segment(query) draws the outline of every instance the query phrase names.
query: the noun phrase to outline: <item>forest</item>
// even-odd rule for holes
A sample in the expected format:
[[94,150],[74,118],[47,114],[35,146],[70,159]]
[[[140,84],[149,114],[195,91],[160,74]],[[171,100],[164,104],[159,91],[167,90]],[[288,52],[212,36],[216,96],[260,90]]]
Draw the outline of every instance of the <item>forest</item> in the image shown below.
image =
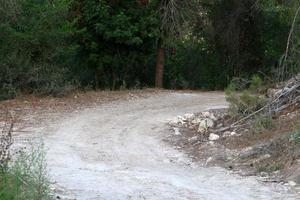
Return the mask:
[[224,89],[234,77],[248,78],[255,74],[264,79],[279,80],[287,78],[289,73],[299,69],[299,43],[298,39],[299,31],[298,13],[299,2],[288,0],[191,0],[187,1],[171,0],[129,0],[125,1],[117,0],[0,0],[0,99],[8,99],[16,97],[21,93],[29,93],[60,96],[68,93],[76,89],[86,90],[93,89],[111,90],[134,89],[149,87],[153,87],[173,89],[192,89],[215,90]]

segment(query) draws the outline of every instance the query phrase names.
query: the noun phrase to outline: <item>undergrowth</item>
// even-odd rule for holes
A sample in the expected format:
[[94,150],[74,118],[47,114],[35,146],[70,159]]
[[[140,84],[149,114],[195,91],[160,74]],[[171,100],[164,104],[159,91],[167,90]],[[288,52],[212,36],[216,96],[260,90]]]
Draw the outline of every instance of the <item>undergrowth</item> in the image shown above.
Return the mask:
[[294,141],[295,143],[300,145],[300,122],[299,125],[298,123],[292,132],[290,136],[290,140]]
[[267,102],[267,98],[263,95],[259,93],[259,89],[262,87],[263,83],[262,79],[258,76],[254,75],[249,82],[249,84],[243,84],[232,82],[225,91],[226,95],[226,99],[229,103],[229,113],[232,117],[236,118],[240,118],[246,116],[263,107]]
[[[35,146],[31,145],[31,148],[28,150],[25,149],[16,153],[13,158],[5,156],[0,158],[5,158],[1,161],[0,170],[0,200],[48,200],[52,199],[49,180],[46,163],[44,145],[39,145]],[[1,137],[1,143],[0,147],[6,147],[0,152],[5,152],[5,155],[9,155],[9,149],[5,148],[9,145],[3,145],[10,141],[12,137]],[[8,131],[2,131],[2,135],[6,135],[11,136],[11,129]]]
[[259,116],[255,119],[254,123],[253,130],[255,133],[260,133],[264,131],[265,130],[271,129],[271,128],[275,127],[275,125],[271,117],[267,116]]

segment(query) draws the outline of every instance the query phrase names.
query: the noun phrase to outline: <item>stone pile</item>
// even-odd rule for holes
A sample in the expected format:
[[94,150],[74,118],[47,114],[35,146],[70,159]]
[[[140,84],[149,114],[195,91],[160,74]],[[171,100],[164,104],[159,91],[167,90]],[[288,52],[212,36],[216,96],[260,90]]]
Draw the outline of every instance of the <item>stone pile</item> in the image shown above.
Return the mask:
[[[212,111],[206,111],[195,114],[186,114],[182,116],[178,116],[169,122],[169,123],[173,128],[175,135],[180,135],[180,133],[179,129],[182,128],[188,128],[194,130],[198,130],[196,131],[200,134],[204,134],[208,136],[209,140],[214,141],[219,139],[220,135],[213,133],[215,128],[221,127],[224,125],[219,121],[224,117],[225,113],[224,110],[216,110]],[[231,136],[230,133],[229,136]]]

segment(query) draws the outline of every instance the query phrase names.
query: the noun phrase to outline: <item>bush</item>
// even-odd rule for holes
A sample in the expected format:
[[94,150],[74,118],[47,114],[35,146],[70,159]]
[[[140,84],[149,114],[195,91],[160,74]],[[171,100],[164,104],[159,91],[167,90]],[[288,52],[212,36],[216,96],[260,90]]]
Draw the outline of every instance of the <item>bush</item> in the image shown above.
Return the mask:
[[273,122],[272,118],[268,116],[260,116],[256,118],[254,122],[254,132],[259,133],[263,131],[274,127],[276,125]]
[[245,90],[241,92],[236,91],[232,90],[234,87],[232,84],[226,91],[226,99],[229,103],[229,111],[232,117],[240,117],[248,115],[261,108],[266,104],[267,100],[265,96],[251,93],[249,90]]
[[296,126],[292,132],[290,136],[290,140],[294,141],[295,143],[300,144],[300,124],[296,125]]
[[228,86],[225,91],[226,97],[226,99],[229,103],[229,111],[232,117],[241,117],[246,116],[258,110],[263,107],[267,103],[267,99],[265,96],[258,93],[259,89],[263,86],[263,80],[257,75],[253,75],[250,81],[249,81],[245,79],[238,78],[234,78]]
[[12,200],[10,199],[18,200],[46,200],[51,199],[51,193],[49,180],[46,167],[45,152],[42,144],[37,148],[32,148],[30,152],[27,153],[23,151],[19,152],[17,158],[13,161],[11,161],[6,169],[2,168],[0,174],[0,200]]
[[261,88],[263,84],[263,80],[257,75],[253,75],[251,78],[250,85],[249,89],[252,91],[256,91],[260,88]]
[[13,125],[5,125],[1,131],[0,144],[0,200],[48,200],[52,199],[49,180],[46,163],[45,156],[44,145],[39,145],[34,148],[32,144],[30,151],[19,151],[16,155],[12,161],[10,154],[10,147],[12,143],[12,139],[11,134],[13,129]]
[[66,20],[68,15],[68,1],[54,1],[42,0],[38,1],[32,0],[21,1],[17,0],[11,0],[9,1],[1,1],[0,8],[0,99],[8,99],[16,97],[20,91],[36,93],[59,95],[71,89],[69,88],[71,77],[69,71],[70,65],[67,61],[71,53],[70,46],[68,40],[71,30],[69,22]]
[[283,169],[284,167],[284,165],[280,164],[266,164],[264,165],[258,166],[257,169],[258,172],[265,172],[270,173],[278,171]]

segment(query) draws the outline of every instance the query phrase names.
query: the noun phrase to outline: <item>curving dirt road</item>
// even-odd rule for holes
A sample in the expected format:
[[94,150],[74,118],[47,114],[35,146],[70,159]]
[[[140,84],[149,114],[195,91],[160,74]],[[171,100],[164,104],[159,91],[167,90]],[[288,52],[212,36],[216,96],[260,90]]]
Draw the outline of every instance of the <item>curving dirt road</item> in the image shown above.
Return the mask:
[[87,109],[79,113],[71,114],[45,130],[44,142],[49,150],[47,157],[51,175],[57,186],[68,192],[66,196],[61,196],[62,199],[94,200],[103,199],[115,200],[132,199],[155,199],[159,200],[170,199],[228,200],[269,199],[297,199],[288,195],[285,189],[278,185],[264,185],[253,178],[246,178],[231,174],[225,170],[218,168],[203,168],[192,162],[183,154],[162,142],[164,135],[169,133],[165,122],[177,115],[196,112],[214,107],[224,107],[226,103],[222,93],[199,93],[165,92],[160,94],[154,94],[150,97],[131,100],[121,100]]

